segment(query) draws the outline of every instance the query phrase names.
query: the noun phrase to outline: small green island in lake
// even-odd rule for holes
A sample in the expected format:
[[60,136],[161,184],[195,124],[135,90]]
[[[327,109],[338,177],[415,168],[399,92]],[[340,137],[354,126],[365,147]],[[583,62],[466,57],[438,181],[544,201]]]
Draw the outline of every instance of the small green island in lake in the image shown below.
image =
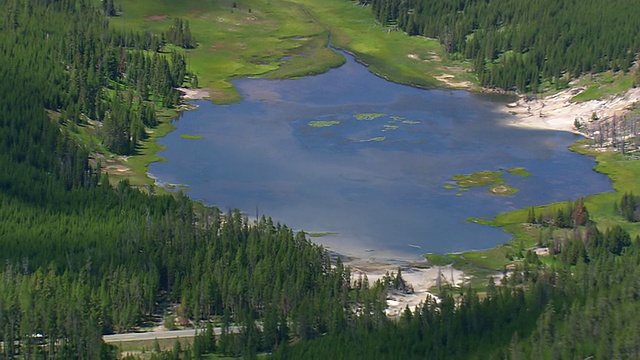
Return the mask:
[[370,121],[378,118],[387,116],[386,114],[380,113],[358,113],[360,114],[355,114],[354,116],[357,120],[364,121]]
[[[453,176],[452,179],[455,183],[455,185],[448,183],[442,186],[447,189],[456,189],[462,191],[468,190],[471,187],[487,187],[491,194],[503,196],[509,196],[519,191],[518,189],[506,184],[503,176],[505,172],[514,175],[525,177],[532,176],[524,167],[516,167],[514,168],[495,170],[486,170],[475,172],[471,174],[458,174]],[[461,196],[458,192],[457,196]]]
[[330,120],[328,121],[311,121],[307,124],[310,126],[318,128],[325,127],[329,127],[335,125],[340,124],[340,121],[336,120]]

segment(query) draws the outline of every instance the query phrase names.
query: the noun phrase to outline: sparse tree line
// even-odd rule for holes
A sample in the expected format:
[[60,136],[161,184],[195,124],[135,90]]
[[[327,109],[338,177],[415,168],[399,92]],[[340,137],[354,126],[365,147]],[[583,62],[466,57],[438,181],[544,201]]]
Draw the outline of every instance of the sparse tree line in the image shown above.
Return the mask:
[[625,155],[638,157],[638,150],[640,146],[639,126],[640,118],[637,113],[637,106],[634,104],[632,108],[625,115],[605,118],[601,118],[595,112],[589,120],[580,119],[576,119],[574,123],[576,129],[582,132],[590,138],[590,144],[595,147],[614,149]]
[[583,74],[610,71],[628,71],[634,61],[640,47],[640,19],[634,15],[640,11],[640,4],[633,0],[615,1],[592,0],[579,2],[564,0],[523,1],[503,0],[480,1],[470,0],[367,0],[375,17],[384,25],[400,28],[410,36],[419,35],[439,39],[449,57],[470,60],[481,84],[508,90],[516,89],[521,92],[536,92],[552,86],[559,89],[565,87],[571,79]]

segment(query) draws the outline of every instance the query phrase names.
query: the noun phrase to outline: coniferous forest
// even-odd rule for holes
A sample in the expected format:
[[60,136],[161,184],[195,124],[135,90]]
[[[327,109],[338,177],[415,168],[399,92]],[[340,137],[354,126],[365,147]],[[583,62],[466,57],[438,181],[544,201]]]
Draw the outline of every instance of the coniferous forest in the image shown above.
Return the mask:
[[[166,43],[183,48],[196,47],[187,22],[176,21],[165,35],[112,29],[108,23],[117,6],[112,0],[97,9],[86,0],[0,0],[0,99],[0,258],[0,358],[53,359],[116,359],[116,350],[102,341],[103,334],[131,331],[175,303],[178,316],[196,322],[220,319],[223,334],[215,341],[209,328],[190,347],[155,356],[190,359],[211,351],[249,359],[264,351],[276,358],[396,359],[429,358],[638,358],[640,303],[640,243],[619,227],[598,231],[581,201],[549,220],[531,216],[532,225],[574,229],[571,237],[553,245],[558,259],[553,266],[542,266],[535,253],[527,253],[519,268],[489,282],[486,295],[480,297],[472,288],[444,289],[440,300],[428,299],[416,311],[406,310],[398,320],[385,317],[386,293],[403,281],[391,275],[371,285],[364,281],[352,281],[350,269],[299,233],[266,217],[250,221],[238,211],[224,212],[195,203],[182,194],[162,195],[134,187],[125,181],[113,186],[85,145],[70,133],[74,125],[98,127],[103,146],[114,154],[135,154],[148,129],[157,126],[156,109],[177,107],[181,99],[176,89],[189,77],[184,57]],[[616,68],[628,69],[638,46],[633,11],[623,12],[605,2],[572,3],[562,2],[504,2],[497,13],[491,11],[498,1],[431,4],[404,2],[389,14],[393,2],[371,4],[377,16],[396,22],[409,33],[440,37],[449,51],[479,61],[478,73],[484,84],[532,89],[541,81],[560,81],[565,75]],[[620,214],[630,221],[637,221],[637,198],[626,193],[620,201]],[[585,22],[594,14],[625,26],[607,26],[601,21],[575,25],[565,11],[579,9]],[[553,31],[542,26],[553,17]],[[231,326],[239,326],[240,333],[232,334]]]
[[640,10],[640,3],[630,0],[609,2],[598,0],[581,1],[561,0],[520,1],[504,0],[478,1],[472,0],[366,0],[360,2],[370,4],[374,16],[383,24],[399,28],[411,36],[420,35],[438,39],[450,56],[471,61],[475,72],[482,85],[523,92],[537,92],[552,83],[558,89],[564,88],[570,80],[584,74],[615,70],[628,71],[635,60],[640,46],[640,20],[636,15]]
[[[111,29],[103,12],[82,1],[60,1],[2,0],[3,15],[0,40],[0,98],[0,253],[4,259],[0,279],[0,357],[9,358],[18,352],[27,358],[94,359],[115,357],[113,350],[102,343],[102,334],[128,331],[159,311],[158,302],[179,303],[178,313],[186,319],[205,320],[217,314],[229,324],[250,324],[240,337],[229,337],[221,346],[226,354],[242,354],[268,350],[293,338],[308,339],[346,323],[346,308],[350,302],[348,268],[331,266],[326,252],[290,229],[265,218],[252,224],[237,211],[226,214],[196,204],[184,196],[154,195],[132,187],[125,181],[112,188],[107,175],[101,175],[99,163],[90,167],[89,151],[70,134],[67,125],[87,126],[98,121],[106,148],[116,153],[131,154],[148,127],[156,126],[154,107],[174,107],[180,99],[174,87],[181,84],[185,76],[185,60],[178,54],[159,53],[162,38],[150,34],[122,33]],[[260,335],[255,324],[258,319],[263,320]],[[34,334],[41,334],[45,340],[35,340]]]

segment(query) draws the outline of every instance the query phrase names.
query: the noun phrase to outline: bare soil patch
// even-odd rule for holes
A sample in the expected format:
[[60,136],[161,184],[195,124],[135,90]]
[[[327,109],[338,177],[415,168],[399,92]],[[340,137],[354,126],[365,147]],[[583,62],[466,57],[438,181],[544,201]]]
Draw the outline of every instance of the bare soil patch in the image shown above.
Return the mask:
[[588,123],[592,117],[594,113],[600,118],[606,118],[621,114],[631,105],[640,100],[640,88],[634,88],[621,95],[598,100],[593,100],[581,102],[573,102],[572,98],[586,88],[571,88],[555,94],[538,99],[523,96],[516,102],[503,107],[503,110],[517,117],[509,124],[520,127],[574,132],[578,132],[574,125],[576,120],[582,123]]
[[184,99],[191,100],[198,100],[203,99],[210,98],[211,95],[209,90],[205,88],[192,89],[188,88],[178,87],[180,88],[175,88],[180,91],[184,94]]
[[149,15],[144,17],[144,19],[148,21],[163,21],[167,19],[168,19],[168,15]]
[[352,281],[357,281],[366,275],[370,284],[374,283],[378,280],[383,278],[387,273],[397,273],[399,265],[402,269],[402,277],[405,281],[407,285],[413,288],[413,293],[408,293],[397,291],[391,291],[387,297],[387,308],[384,312],[390,317],[396,317],[400,315],[404,309],[408,306],[412,311],[429,297],[437,298],[437,296],[429,291],[439,283],[443,285],[447,284],[451,284],[455,286],[460,286],[470,279],[461,271],[454,268],[450,265],[441,267],[435,266],[429,268],[426,262],[420,263],[394,264],[378,262],[372,262],[365,259],[359,259],[354,258],[344,263],[352,268]]
[[506,192],[510,190],[505,186],[503,185],[499,185],[492,188],[491,187],[491,192],[498,194],[506,193]]
[[456,81],[454,80],[455,76],[451,74],[446,74],[447,73],[438,76],[434,76],[435,79],[446,84],[448,86],[454,88],[468,88],[472,87],[472,83],[468,81]]
[[435,52],[431,51],[427,53],[431,56],[431,60],[439,62],[443,61],[442,60],[442,58]]

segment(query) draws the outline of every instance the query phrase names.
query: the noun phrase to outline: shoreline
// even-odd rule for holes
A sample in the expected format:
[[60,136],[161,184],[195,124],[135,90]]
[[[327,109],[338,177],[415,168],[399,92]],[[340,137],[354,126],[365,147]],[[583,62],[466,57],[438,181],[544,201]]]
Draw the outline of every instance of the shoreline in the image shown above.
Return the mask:
[[[640,100],[640,88],[632,88],[621,94],[601,99],[578,102],[570,100],[575,96],[585,91],[585,87],[575,87],[538,99],[531,99],[521,95],[516,102],[500,106],[500,111],[513,115],[513,119],[505,125],[539,130],[564,131],[587,137],[587,135],[575,127],[576,120],[584,125],[592,121],[594,112],[600,120],[623,115],[631,105]],[[429,296],[437,298],[430,290],[437,286],[439,276],[442,284],[451,284],[455,286],[462,286],[471,279],[469,275],[455,268],[455,264],[443,266],[431,266],[426,259],[416,261],[403,256],[387,258],[382,254],[372,254],[372,256],[356,255],[348,256],[339,249],[333,249],[335,255],[344,258],[344,266],[350,266],[352,270],[351,282],[356,282],[366,277],[371,285],[388,274],[397,273],[398,268],[402,268],[402,278],[415,289],[413,293],[407,294],[397,291],[390,291],[387,300],[386,316],[398,318],[407,306],[413,310]]]
[[343,265],[351,268],[351,285],[357,284],[367,279],[370,287],[374,285],[376,281],[381,280],[388,274],[396,276],[400,267],[402,276],[407,286],[414,290],[406,292],[390,289],[387,295],[387,306],[384,311],[389,318],[398,318],[407,307],[414,312],[418,305],[426,302],[427,297],[439,299],[437,292],[432,292],[439,284],[444,285],[462,286],[469,282],[472,277],[455,267],[453,263],[445,266],[431,265],[424,255],[413,255],[372,250],[359,251],[351,247],[333,246],[328,247],[318,240],[313,242],[326,248],[333,262],[336,258],[341,258]]
[[624,114],[629,106],[640,100],[640,88],[631,88],[621,95],[612,96],[602,99],[579,102],[572,101],[573,97],[585,91],[586,87],[575,87],[567,89],[555,94],[536,99],[529,99],[525,96],[520,96],[517,101],[501,107],[500,111],[514,116],[513,120],[506,125],[532,129],[562,131],[570,132],[584,136],[588,136],[575,127],[576,120],[582,124],[587,124],[592,121],[593,114],[602,119]]
[[[387,296],[387,307],[384,314],[392,318],[399,317],[407,306],[413,311],[430,296],[437,299],[438,295],[431,291],[440,284],[445,285],[462,286],[470,281],[471,277],[451,264],[444,266],[430,265],[427,259],[421,256],[412,256],[337,246],[324,246],[332,257],[341,257],[344,265],[351,267],[351,283],[356,284],[367,279],[370,285],[390,274],[395,274],[402,268],[402,278],[414,291],[407,293],[391,289]],[[576,120],[583,124],[590,122],[594,113],[600,118],[607,118],[623,114],[628,107],[640,99],[640,88],[632,88],[622,94],[601,99],[579,102],[571,101],[575,96],[585,91],[586,87],[573,87],[539,99],[522,96],[514,103],[500,105],[500,111],[513,116],[506,125],[532,129],[570,132],[583,136],[588,136],[575,127]],[[197,89],[177,88],[184,93],[184,100],[208,99],[210,95],[208,89]],[[310,239],[313,243],[322,244],[322,240]],[[352,56],[358,61],[356,55],[343,50]],[[460,90],[473,91],[468,88]]]

